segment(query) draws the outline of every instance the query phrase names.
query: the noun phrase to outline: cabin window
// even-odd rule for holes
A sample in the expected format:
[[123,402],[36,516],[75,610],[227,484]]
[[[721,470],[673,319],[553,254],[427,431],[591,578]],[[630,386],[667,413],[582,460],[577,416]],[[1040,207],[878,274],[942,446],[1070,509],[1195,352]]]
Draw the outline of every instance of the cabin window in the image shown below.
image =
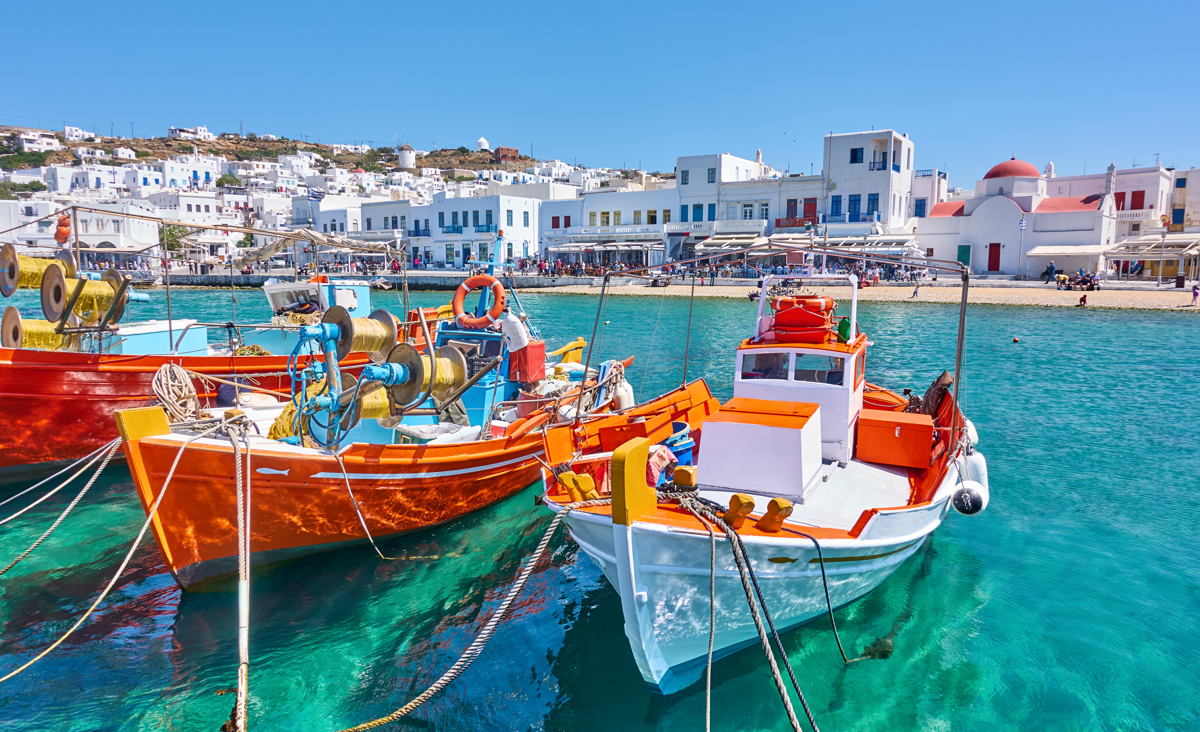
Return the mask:
[[750,353],[743,356],[742,360],[741,379],[746,380],[758,380],[762,379],[775,380],[787,380],[787,373],[789,354],[785,353]]
[[839,385],[843,385],[843,362],[841,358],[823,355],[807,354],[796,354],[793,370],[793,377],[795,381]]
[[865,366],[866,356],[865,351],[856,356],[855,367],[855,379],[854,383],[855,387],[863,383],[865,379]]

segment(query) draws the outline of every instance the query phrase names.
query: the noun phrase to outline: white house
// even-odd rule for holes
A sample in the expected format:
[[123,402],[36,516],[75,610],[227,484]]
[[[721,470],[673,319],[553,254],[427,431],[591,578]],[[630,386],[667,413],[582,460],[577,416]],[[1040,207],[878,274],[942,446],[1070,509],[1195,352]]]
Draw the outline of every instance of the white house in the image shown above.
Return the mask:
[[53,133],[46,131],[26,130],[17,133],[16,138],[17,145],[22,152],[48,152],[62,149],[63,145]]
[[63,135],[66,140],[70,142],[78,142],[100,137],[96,133],[79,128],[74,126],[66,125],[63,130]]
[[1056,184],[1031,163],[1013,158],[993,166],[976,185],[974,197],[935,203],[926,217],[917,219],[917,243],[929,257],[962,262],[978,273],[996,273],[1036,277],[1052,260],[1057,269],[1069,271],[1082,267],[1087,271],[1106,272],[1104,252],[1113,245],[1116,236],[1115,167],[1110,168],[1103,191],[1082,193],[1063,188],[1069,195],[1052,195],[1051,190]]
[[180,127],[172,127],[168,128],[167,137],[172,139],[195,140],[213,140],[217,137],[207,129],[207,127],[201,125],[192,128]]

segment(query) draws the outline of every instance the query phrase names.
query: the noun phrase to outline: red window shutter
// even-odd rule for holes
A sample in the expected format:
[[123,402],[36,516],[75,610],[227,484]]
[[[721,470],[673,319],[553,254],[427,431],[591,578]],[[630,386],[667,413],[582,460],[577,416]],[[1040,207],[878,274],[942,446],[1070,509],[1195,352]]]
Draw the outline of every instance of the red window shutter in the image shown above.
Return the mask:
[[552,228],[556,229],[561,227],[559,225],[560,221],[560,217],[556,216],[552,216]]
[[1116,192],[1115,196],[1116,210],[1125,210],[1125,192]]
[[564,216],[564,228],[570,228],[571,226],[571,217],[569,216]]
[[1136,191],[1132,191],[1131,196],[1130,209],[1135,210],[1140,210],[1144,208],[1145,200],[1145,190],[1138,190]]

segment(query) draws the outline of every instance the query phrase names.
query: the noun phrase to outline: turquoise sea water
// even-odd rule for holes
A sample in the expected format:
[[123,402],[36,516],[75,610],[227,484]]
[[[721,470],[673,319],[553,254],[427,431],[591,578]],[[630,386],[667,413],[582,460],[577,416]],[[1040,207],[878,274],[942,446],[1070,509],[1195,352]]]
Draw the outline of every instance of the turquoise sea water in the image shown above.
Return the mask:
[[[1188,730],[1200,728],[1200,414],[1200,321],[1182,314],[973,306],[970,313],[964,401],[990,464],[992,506],[975,518],[951,514],[931,542],[877,591],[837,613],[843,639],[855,651],[883,636],[895,643],[891,658],[842,665],[826,623],[818,621],[784,637],[803,688],[823,730]],[[332,729],[373,718],[400,706],[445,671],[485,621],[548,521],[532,489],[446,527],[384,543],[384,552],[405,558],[385,563],[362,545],[255,572],[252,622],[251,721],[260,730]],[[183,595],[149,542],[94,619],[47,659],[0,687],[0,727],[16,730],[173,729],[215,730],[230,714],[236,662],[236,594],[232,587]],[[623,637],[619,600],[598,571],[564,536],[481,658],[457,681],[398,728],[461,730],[697,729],[703,726],[703,687],[664,699],[644,688]],[[86,608],[109,577],[144,518],[124,468],[115,468],[39,552],[0,579],[0,676],[46,646]],[[876,383],[921,390],[952,361],[956,309],[946,305],[863,305],[860,320],[874,341],[867,372]],[[605,357],[638,355],[629,380],[644,398],[678,384],[687,301],[650,298],[612,298],[598,348]],[[760,650],[752,648],[720,662],[714,670],[714,729],[786,729]],[[706,377],[723,398],[735,342],[746,333],[754,312],[746,301],[696,300],[689,375]],[[524,300],[551,345],[591,332],[594,298],[530,294]],[[63,495],[0,529],[0,561],[6,563],[44,530],[70,498]],[[183,291],[176,300],[176,316],[228,317],[229,293]],[[266,316],[259,293],[238,292],[240,319]],[[152,303],[136,304],[127,319],[151,317],[162,307],[160,292]],[[446,300],[444,293],[421,293],[414,298],[425,305]],[[376,305],[395,307],[394,294],[376,294]]]

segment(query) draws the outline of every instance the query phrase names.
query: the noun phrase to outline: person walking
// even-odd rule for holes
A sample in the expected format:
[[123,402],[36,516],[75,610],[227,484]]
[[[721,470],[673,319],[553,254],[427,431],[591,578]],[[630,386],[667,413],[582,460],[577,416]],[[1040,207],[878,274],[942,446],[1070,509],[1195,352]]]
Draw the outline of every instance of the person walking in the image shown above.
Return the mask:
[[1045,284],[1049,284],[1055,277],[1057,271],[1053,260],[1049,261],[1049,262],[1045,271]]
[[1200,283],[1193,285],[1191,293],[1192,295],[1191,306],[1196,308],[1198,301],[1200,298]]

